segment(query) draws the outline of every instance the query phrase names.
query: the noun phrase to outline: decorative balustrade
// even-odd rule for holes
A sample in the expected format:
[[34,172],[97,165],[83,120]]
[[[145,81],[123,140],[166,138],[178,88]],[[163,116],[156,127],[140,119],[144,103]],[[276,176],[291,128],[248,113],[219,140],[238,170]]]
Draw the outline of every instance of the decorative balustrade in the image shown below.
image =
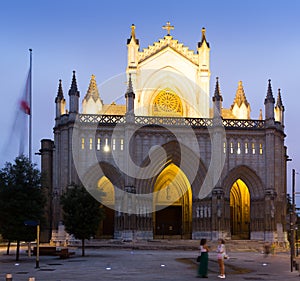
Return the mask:
[[[189,126],[193,128],[206,128],[213,127],[214,123],[213,118],[195,118],[173,117],[144,116],[135,116],[135,123],[139,125],[152,126]],[[122,115],[103,115],[83,114],[79,114],[79,121],[82,123],[97,123],[103,125],[109,125],[126,124],[126,116]],[[230,119],[223,119],[222,122],[223,126],[227,129],[265,129],[265,120],[252,120]]]
[[255,129],[264,129],[265,127],[265,121],[263,120],[250,120],[232,119],[223,119],[223,126],[226,128],[239,128],[244,129],[242,128]]
[[105,125],[113,125],[123,123],[127,122],[126,121],[126,119],[124,115],[107,115],[89,114],[79,114],[79,121],[82,123],[97,123]]

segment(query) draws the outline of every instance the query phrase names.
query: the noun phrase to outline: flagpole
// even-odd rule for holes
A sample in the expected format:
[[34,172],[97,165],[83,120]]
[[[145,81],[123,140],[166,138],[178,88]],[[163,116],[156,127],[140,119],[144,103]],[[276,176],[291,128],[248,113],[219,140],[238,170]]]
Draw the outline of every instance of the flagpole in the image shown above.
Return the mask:
[[32,160],[32,49],[29,49],[30,55],[30,71],[29,76],[30,74],[29,83],[29,106],[30,110],[29,121],[29,157],[30,163]]

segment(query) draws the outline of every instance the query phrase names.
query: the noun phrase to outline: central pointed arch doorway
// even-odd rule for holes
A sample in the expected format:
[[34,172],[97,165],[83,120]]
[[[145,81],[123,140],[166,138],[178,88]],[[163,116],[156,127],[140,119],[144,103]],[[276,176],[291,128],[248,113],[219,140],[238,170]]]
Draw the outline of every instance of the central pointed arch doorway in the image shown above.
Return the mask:
[[231,239],[250,239],[250,193],[248,187],[241,179],[237,179],[233,184],[230,191],[230,207],[231,229]]
[[181,169],[171,162],[160,174],[157,178],[154,188],[153,206],[156,211],[153,213],[154,237],[158,239],[162,239],[166,238],[173,239],[178,239],[182,238],[187,239],[191,239],[192,225],[192,195],[190,183]]

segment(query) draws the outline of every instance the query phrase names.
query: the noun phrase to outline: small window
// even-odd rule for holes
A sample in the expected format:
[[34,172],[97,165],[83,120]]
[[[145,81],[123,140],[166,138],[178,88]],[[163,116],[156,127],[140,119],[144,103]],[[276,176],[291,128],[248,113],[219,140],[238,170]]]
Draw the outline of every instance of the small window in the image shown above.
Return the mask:
[[124,139],[120,139],[120,150],[123,151],[124,149]]
[[237,154],[241,154],[241,151],[240,142],[238,142],[237,147]]
[[252,143],[252,154],[255,154],[256,152],[255,147],[255,143]]
[[233,143],[231,141],[230,146],[230,153],[233,154],[234,152]]
[[223,153],[226,154],[226,142],[224,142],[223,145]]
[[116,139],[112,139],[112,150],[114,150],[115,152],[116,146]]
[[85,140],[83,137],[81,140],[81,149],[84,150],[85,148]]
[[260,142],[259,147],[259,153],[262,154],[263,154],[263,146]]
[[105,139],[105,144],[103,149],[105,153],[106,152],[109,152],[110,150],[109,143],[108,142],[108,138]]
[[245,154],[248,154],[249,150],[248,145],[248,143],[245,143]]
[[100,150],[100,146],[101,142],[100,143],[100,138],[97,138],[97,150],[99,151]]
[[92,150],[93,148],[93,140],[91,137],[89,140],[89,149]]

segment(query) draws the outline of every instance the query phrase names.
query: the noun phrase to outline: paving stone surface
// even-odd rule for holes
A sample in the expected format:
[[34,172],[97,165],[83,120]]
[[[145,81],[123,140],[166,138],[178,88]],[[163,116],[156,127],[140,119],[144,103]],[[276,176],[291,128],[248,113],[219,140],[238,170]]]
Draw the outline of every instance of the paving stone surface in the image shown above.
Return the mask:
[[[36,256],[28,257],[24,248],[20,256],[20,261],[16,262],[13,249],[10,255],[5,254],[5,249],[3,246],[0,250],[0,281],[6,280],[6,274],[12,274],[13,281],[28,281],[32,276],[37,281],[71,281],[122,280],[143,281],[166,280],[178,281],[199,280],[196,276],[197,266],[196,259],[198,252],[188,247],[186,249],[164,249],[138,249],[127,247],[90,247],[86,249],[86,256],[82,257],[80,248],[71,248],[76,254],[67,259],[61,259],[56,256],[40,256],[39,264],[39,268],[36,268]],[[291,273],[290,261],[290,257],[288,252],[277,253],[266,257],[260,252],[248,251],[229,251],[230,259],[226,261],[226,280],[300,280],[299,272],[294,269]],[[209,275],[207,280],[220,280],[218,277],[218,265],[216,259],[216,253],[212,250],[209,254]]]

